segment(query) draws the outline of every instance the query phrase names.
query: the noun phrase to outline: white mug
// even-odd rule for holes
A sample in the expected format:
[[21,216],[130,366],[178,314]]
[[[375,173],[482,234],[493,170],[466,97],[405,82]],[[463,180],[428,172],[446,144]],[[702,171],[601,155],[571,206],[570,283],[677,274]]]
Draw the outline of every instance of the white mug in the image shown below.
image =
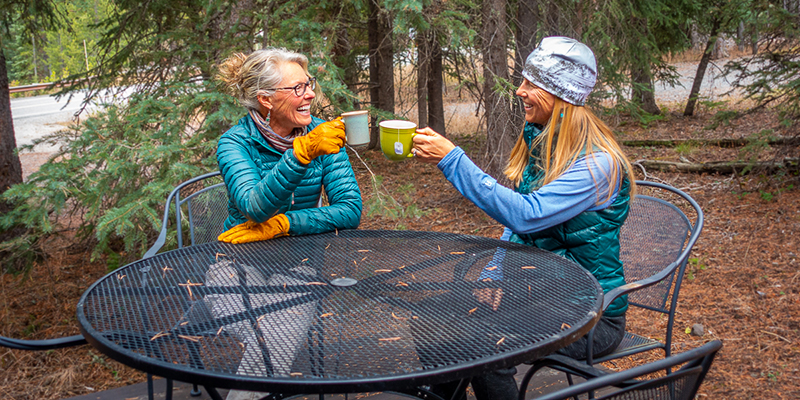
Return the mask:
[[351,146],[358,146],[368,144],[370,140],[369,125],[369,117],[367,109],[343,113],[342,118],[345,124],[345,129],[347,144]]

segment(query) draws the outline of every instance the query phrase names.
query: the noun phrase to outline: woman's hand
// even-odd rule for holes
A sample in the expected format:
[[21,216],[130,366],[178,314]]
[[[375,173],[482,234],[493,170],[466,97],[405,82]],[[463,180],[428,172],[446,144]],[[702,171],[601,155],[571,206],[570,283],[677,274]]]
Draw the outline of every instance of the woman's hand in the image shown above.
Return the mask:
[[293,147],[295,156],[302,164],[307,164],[320,155],[329,154],[336,154],[345,145],[345,126],[343,120],[339,117],[334,120],[327,122],[321,124],[307,134],[303,136],[295,138],[293,142]]
[[248,221],[233,227],[218,236],[218,240],[223,242],[236,244],[267,240],[288,235],[290,226],[288,218],[285,214],[279,214],[262,223],[256,223],[252,221]]
[[413,139],[413,147],[412,152],[416,158],[423,162],[436,164],[455,148],[455,145],[447,139],[434,131],[429,127],[416,130],[416,134]]

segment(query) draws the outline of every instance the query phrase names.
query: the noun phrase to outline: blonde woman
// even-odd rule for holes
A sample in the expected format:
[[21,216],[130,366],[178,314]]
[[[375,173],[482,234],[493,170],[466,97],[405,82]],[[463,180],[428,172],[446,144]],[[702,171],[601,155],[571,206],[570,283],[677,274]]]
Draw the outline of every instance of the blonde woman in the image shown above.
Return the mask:
[[[594,54],[586,45],[567,37],[546,37],[528,57],[522,74],[525,80],[516,92],[524,104],[526,124],[512,151],[505,174],[514,184],[514,190],[496,184],[496,180],[479,169],[459,148],[429,128],[419,130],[414,142],[414,157],[424,162],[435,163],[457,190],[505,227],[501,239],[549,250],[575,261],[594,275],[606,292],[624,284],[623,266],[619,258],[619,230],[627,216],[631,197],[635,191],[635,183],[630,164],[617,143],[610,128],[585,107],[585,101],[596,82],[597,69]],[[608,307],[595,329],[593,348],[596,357],[614,351],[624,335],[627,297],[620,297]],[[512,398],[515,387],[513,369],[497,371],[472,380],[475,391],[493,399]],[[587,343],[585,337],[558,352],[577,358],[585,358]],[[501,290],[478,292],[479,300],[497,308],[502,298]],[[483,271],[481,278],[502,279],[502,268]],[[503,255],[499,251],[495,258],[498,264]],[[486,391],[479,386],[494,387]]]

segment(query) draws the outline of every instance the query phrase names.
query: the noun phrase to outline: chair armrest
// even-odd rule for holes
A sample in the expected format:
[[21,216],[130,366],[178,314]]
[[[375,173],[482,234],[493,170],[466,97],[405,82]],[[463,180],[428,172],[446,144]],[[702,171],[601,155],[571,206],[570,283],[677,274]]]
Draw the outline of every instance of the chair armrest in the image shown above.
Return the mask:
[[607,373],[598,369],[588,365],[586,362],[577,360],[570,357],[558,354],[552,354],[541,359],[537,360],[532,363],[531,371],[535,374],[541,368],[546,367],[574,375],[580,376],[585,379],[596,378],[607,374]]
[[34,351],[56,349],[88,344],[83,335],[75,335],[63,338],[44,340],[26,340],[4,337],[0,337],[0,346],[20,350],[29,350]]
[[[520,385],[520,399],[524,398],[529,384],[532,378],[541,368],[546,367],[572,375],[580,376],[588,381],[590,381],[610,375],[614,371],[605,371],[591,366],[581,361],[565,356],[557,354],[553,354],[531,363],[531,367],[525,374]],[[639,383],[634,378],[613,384],[618,387],[624,387]]]
[[[551,368],[569,374],[582,377],[583,379],[588,380],[602,377],[614,373],[615,371],[598,369],[589,365],[584,362],[559,354],[552,354],[542,359],[535,361],[531,369],[535,372],[544,367]],[[614,385],[618,387],[625,387],[639,383],[635,378],[629,380],[621,381]]]
[[616,299],[621,296],[630,292],[651,286],[663,280],[675,271],[679,264],[677,261],[670,264],[660,272],[650,277],[626,284],[618,287],[608,292],[604,295],[603,310],[606,310],[609,305]]

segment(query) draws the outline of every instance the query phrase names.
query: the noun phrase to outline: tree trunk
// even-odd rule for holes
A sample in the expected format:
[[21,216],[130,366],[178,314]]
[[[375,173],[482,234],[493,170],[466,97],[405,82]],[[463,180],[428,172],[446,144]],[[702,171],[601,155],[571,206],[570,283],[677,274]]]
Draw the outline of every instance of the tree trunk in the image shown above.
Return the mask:
[[505,10],[506,4],[505,0],[485,0],[482,8],[483,27],[481,33],[484,75],[483,100],[485,113],[487,134],[487,143],[484,158],[485,171],[500,181],[509,154],[518,133],[514,128],[511,122],[511,110],[508,94],[495,92],[495,88],[499,80],[509,80],[506,47],[507,39],[506,28],[507,20]]
[[[528,55],[535,49],[537,42],[538,10],[538,0],[526,0],[518,2],[518,6],[515,43],[516,47],[514,72],[512,76],[512,83],[517,87],[521,85],[523,78],[521,74]],[[524,124],[524,112],[520,99],[515,97],[512,103],[512,120],[516,131],[521,131]]]
[[443,74],[443,54],[435,30],[431,30],[431,35],[427,38],[429,39],[428,48],[430,52],[430,59],[428,71],[427,87],[428,101],[428,125],[435,131],[446,136],[444,113],[443,94],[444,83]]
[[698,66],[689,97],[684,113],[685,116],[692,116],[694,112],[695,107],[706,70],[711,58],[712,53],[718,38],[718,33],[720,25],[720,19],[715,19],[713,23],[709,38],[706,44],[705,50]]
[[558,3],[550,0],[547,4],[547,11],[545,17],[546,36],[556,36],[563,35],[562,31],[561,22],[562,11],[560,9]]
[[631,140],[621,140],[620,144],[629,147],[662,147],[673,148],[683,144],[687,144],[701,148],[707,146],[714,146],[726,148],[731,148],[742,147],[750,145],[761,145],[765,143],[770,146],[800,146],[800,137],[774,137],[764,140],[741,138],[707,139],[679,139],[673,140],[667,139],[663,140],[659,139]]
[[744,21],[740,21],[737,28],[737,41],[738,51],[740,52],[744,52],[745,45],[744,28]]
[[[0,37],[0,195],[4,192],[11,186],[22,182],[22,170],[20,160],[17,154],[15,154],[16,142],[10,103],[9,82],[6,60],[3,50],[3,45],[2,37]],[[0,214],[6,213],[10,206],[0,199]]]
[[[394,105],[393,46],[391,34],[391,20],[387,13],[381,11],[377,0],[369,0],[368,37],[370,70],[370,101],[376,108],[394,114]],[[370,144],[368,148],[373,149],[378,147],[379,141],[378,129],[373,116]]]
[[[728,55],[728,53],[724,46],[724,40],[721,40],[720,35],[716,35],[718,40],[715,40],[714,45],[712,48],[712,54],[711,59],[714,60],[725,59]],[[709,37],[714,36],[713,34]]]
[[782,160],[774,161],[745,162],[743,161],[728,161],[701,163],[671,162],[667,161],[641,160],[635,163],[646,169],[670,172],[693,173],[720,174],[726,175],[734,173],[742,175],[746,173],[755,171],[771,173],[781,170],[797,171],[800,159],[794,158],[787,158]]
[[[350,92],[358,96],[359,92],[358,83],[358,75],[360,71],[356,63],[356,59],[350,34],[349,33],[350,26],[345,23],[341,23],[336,29],[336,34],[333,52],[333,60],[336,66],[342,69],[344,82]],[[339,3],[339,12],[343,12],[344,2]],[[361,108],[357,99],[354,104],[357,110]]]
[[655,102],[654,93],[654,87],[651,75],[649,70],[649,66],[635,69],[631,72],[632,88],[631,99],[640,106],[643,111],[655,115],[661,114],[661,111]]
[[263,32],[262,39],[262,48],[270,47],[270,36],[269,32],[270,26],[270,22],[271,18],[269,16],[273,14],[273,2],[269,0],[263,10],[263,15],[268,16],[263,18],[262,23]]
[[428,48],[429,43],[427,36],[429,32],[425,31],[419,31],[416,38],[418,54],[417,55],[417,95],[418,117],[418,126],[421,128],[428,126],[428,79],[430,67],[430,52]]
[[524,0],[519,2],[518,6],[516,35],[515,40],[516,49],[515,56],[515,66],[512,81],[517,86],[521,84],[522,80],[521,72],[528,55],[535,49],[537,42],[537,31],[538,19],[537,21],[538,0]]

